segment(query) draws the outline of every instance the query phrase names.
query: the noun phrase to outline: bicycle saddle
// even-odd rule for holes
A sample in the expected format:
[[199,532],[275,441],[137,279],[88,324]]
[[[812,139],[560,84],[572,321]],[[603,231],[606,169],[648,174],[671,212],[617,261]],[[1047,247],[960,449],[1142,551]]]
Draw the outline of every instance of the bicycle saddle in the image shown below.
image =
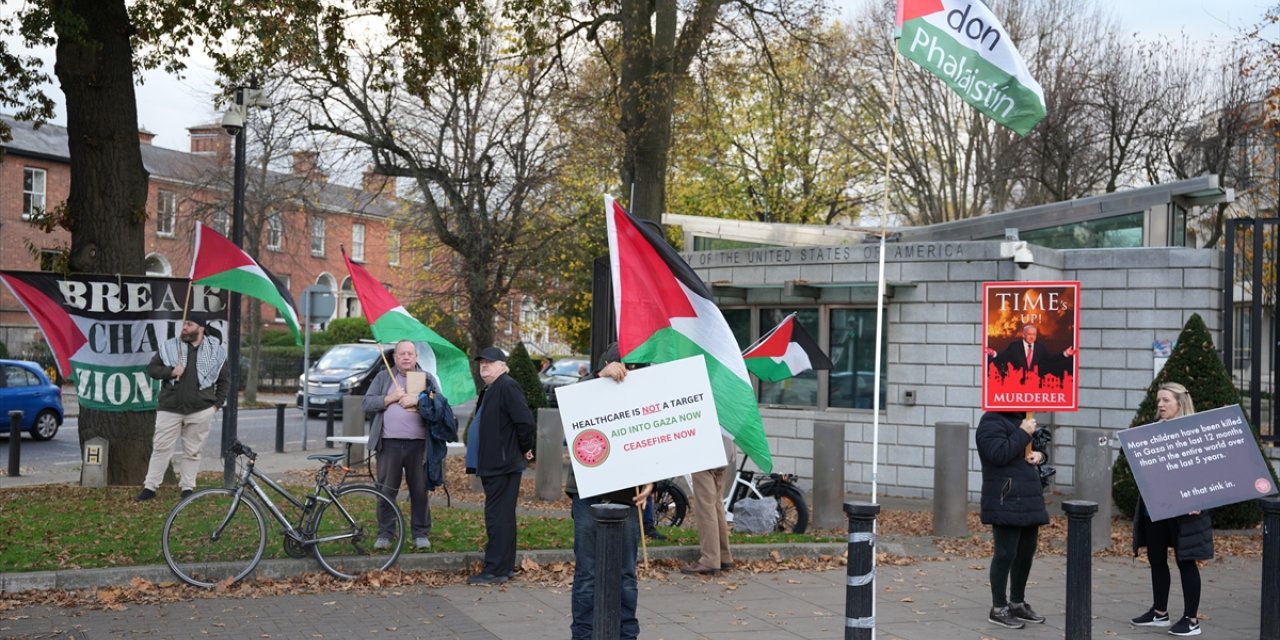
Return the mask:
[[345,454],[341,453],[336,453],[334,454],[312,454],[307,457],[308,460],[321,460],[333,464],[345,458]]

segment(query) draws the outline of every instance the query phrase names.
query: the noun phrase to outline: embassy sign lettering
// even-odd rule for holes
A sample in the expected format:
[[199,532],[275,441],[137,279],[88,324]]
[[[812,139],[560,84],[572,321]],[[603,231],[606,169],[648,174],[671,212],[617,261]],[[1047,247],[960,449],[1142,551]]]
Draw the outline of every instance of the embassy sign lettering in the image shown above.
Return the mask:
[[147,376],[146,367],[162,342],[180,334],[184,303],[190,309],[188,317],[209,321],[209,333],[220,338],[226,329],[226,292],[196,284],[187,303],[188,279],[103,275],[70,275],[36,272],[4,272],[0,277],[36,321],[55,356],[63,376],[74,383],[80,406],[106,411],[153,411],[156,407],[160,382]]

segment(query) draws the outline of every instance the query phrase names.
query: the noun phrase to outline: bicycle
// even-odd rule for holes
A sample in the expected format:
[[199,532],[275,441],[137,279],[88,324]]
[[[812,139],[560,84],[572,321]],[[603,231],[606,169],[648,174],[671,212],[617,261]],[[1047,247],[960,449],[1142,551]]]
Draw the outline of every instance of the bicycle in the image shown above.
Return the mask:
[[[764,476],[745,469],[746,461],[745,457],[735,475],[729,491],[722,501],[727,521],[733,522],[733,507],[741,499],[751,497],[758,499],[765,497],[774,497],[778,504],[778,532],[804,533],[808,525],[809,511],[802,492],[796,483],[794,475],[773,473]],[[664,526],[678,527],[682,525],[688,509],[689,499],[681,487],[672,478],[655,482],[654,494],[655,504],[655,523]]]
[[[354,579],[367,572],[383,570],[395,564],[401,551],[405,527],[397,504],[373,486],[340,484],[348,468],[338,463],[344,454],[312,454],[307,459],[321,461],[312,492],[300,499],[255,468],[257,453],[237,440],[226,453],[247,459],[234,487],[205,489],[193,493],[173,507],[165,522],[162,535],[162,550],[167,565],[178,578],[189,585],[206,588],[229,585],[251,574],[263,557],[268,535],[262,507],[280,524],[285,554],[297,559],[311,554],[328,573],[340,579]],[[296,523],[291,522],[261,486],[265,484],[302,512]],[[390,532],[379,532],[378,510],[392,523]]]

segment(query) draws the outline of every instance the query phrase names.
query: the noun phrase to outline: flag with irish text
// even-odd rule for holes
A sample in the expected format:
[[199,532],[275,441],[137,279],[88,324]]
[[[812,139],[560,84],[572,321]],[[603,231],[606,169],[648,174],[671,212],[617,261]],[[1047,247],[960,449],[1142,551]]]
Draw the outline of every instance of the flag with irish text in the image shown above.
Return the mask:
[[1047,114],[1043,90],[1029,72],[1012,39],[999,20],[981,0],[897,0],[898,49],[901,54],[941,79],[965,101],[1000,124],[1025,136]]

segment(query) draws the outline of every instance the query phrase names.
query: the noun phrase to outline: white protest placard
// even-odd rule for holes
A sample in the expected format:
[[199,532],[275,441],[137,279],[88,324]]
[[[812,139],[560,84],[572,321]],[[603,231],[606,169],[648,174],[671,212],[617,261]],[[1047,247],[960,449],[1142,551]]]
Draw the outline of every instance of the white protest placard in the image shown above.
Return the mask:
[[719,424],[703,355],[629,371],[623,383],[603,378],[555,388],[562,421],[580,496],[589,497],[662,479],[727,465]]
[[1155,521],[1265,496],[1276,492],[1270,473],[1239,405],[1233,405],[1120,431],[1118,436],[1151,519]]

